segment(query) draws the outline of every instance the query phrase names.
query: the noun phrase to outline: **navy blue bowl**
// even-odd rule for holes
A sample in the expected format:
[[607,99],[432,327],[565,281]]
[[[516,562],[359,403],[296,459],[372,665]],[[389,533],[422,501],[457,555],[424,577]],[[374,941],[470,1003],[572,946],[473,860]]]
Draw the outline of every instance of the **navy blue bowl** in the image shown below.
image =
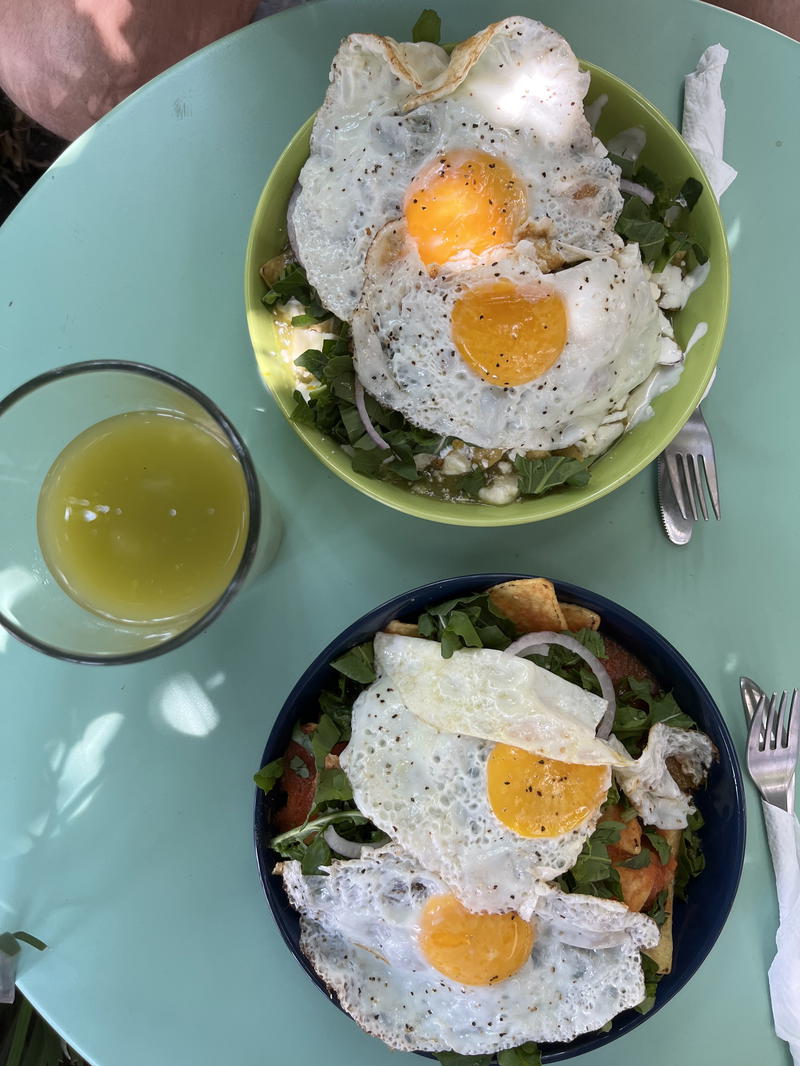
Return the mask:
[[[745,849],[745,804],[742,780],[733,744],[722,716],[700,678],[677,650],[639,617],[603,597],[568,583],[554,582],[559,599],[581,605],[601,614],[601,631],[638,657],[656,678],[662,688],[673,693],[680,707],[711,737],[719,752],[719,760],[711,768],[707,787],[695,797],[706,823],[702,838],[707,867],[689,886],[689,900],[675,902],[673,925],[674,947],[673,970],[659,982],[655,1006],[646,1016],[631,1010],[618,1015],[607,1033],[589,1033],[564,1044],[542,1045],[543,1062],[556,1062],[602,1047],[646,1021],[686,984],[710,952],[729,914],[739,883]],[[532,576],[517,574],[481,574],[443,580],[403,593],[361,617],[326,647],[304,673],[288,697],[272,728],[260,765],[264,765],[284,753],[295,722],[318,717],[317,694],[337,676],[329,664],[348,649],[369,639],[392,619],[414,621],[428,606],[457,596],[470,594],[512,579]],[[299,917],[287,901],[280,878],[271,873],[279,857],[268,847],[271,835],[269,798],[257,789],[255,805],[255,844],[259,871],[270,908],[289,949],[319,989],[333,1000],[299,948]]]

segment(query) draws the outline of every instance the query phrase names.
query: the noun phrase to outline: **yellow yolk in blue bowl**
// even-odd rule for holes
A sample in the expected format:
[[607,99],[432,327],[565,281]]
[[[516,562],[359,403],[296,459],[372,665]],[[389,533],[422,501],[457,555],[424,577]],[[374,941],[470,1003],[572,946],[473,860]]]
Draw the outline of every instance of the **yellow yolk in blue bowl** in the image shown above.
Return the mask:
[[518,748],[503,744],[495,744],[487,762],[487,793],[490,805],[496,817],[511,830],[523,837],[552,837],[566,833],[578,826],[592,813],[598,810],[606,796],[608,788],[608,769],[604,766],[591,766],[561,762]]
[[447,977],[464,985],[483,986],[494,984],[516,973],[531,954],[535,938],[533,926],[515,913],[494,914],[470,912],[454,895],[444,894],[430,898],[423,908],[419,938],[420,948],[430,965]]

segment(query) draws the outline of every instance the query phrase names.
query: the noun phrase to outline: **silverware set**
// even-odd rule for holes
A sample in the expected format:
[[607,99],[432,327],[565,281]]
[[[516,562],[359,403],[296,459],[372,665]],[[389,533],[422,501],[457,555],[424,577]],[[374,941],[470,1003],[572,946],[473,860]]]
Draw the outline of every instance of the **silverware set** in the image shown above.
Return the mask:
[[772,694],[769,698],[751,678],[741,677],[740,682],[742,700],[749,726],[746,748],[747,768],[765,803],[793,813],[795,800],[795,774],[800,748],[800,694],[797,689]]
[[707,424],[698,406],[678,434],[658,458],[658,497],[661,515],[667,537],[675,544],[686,544],[691,538],[694,525],[701,519],[708,521],[711,511],[719,521],[721,513],[714,444]]

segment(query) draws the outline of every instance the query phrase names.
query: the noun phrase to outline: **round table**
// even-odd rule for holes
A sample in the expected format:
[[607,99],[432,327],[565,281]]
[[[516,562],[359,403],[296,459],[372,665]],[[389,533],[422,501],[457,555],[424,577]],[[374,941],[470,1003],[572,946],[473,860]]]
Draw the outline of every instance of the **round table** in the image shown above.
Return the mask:
[[[621,602],[653,624],[687,656],[714,694],[741,749],[745,733],[737,677],[747,672],[768,688],[798,684],[795,623],[800,584],[794,549],[799,512],[794,431],[800,374],[792,312],[797,306],[794,223],[800,156],[800,45],[754,23],[691,0],[541,0],[516,6],[561,30],[577,52],[624,77],[678,122],[682,80],[706,46],[719,40],[731,50],[723,85],[728,111],[726,157],[740,172],[722,203],[734,260],[732,314],[716,383],[704,407],[717,443],[724,519],[701,527],[684,549],[667,543],[656,512],[652,469],[588,508],[538,525],[482,530],[442,527],[395,513],[361,496],[327,472],[299,441],[262,388],[248,341],[242,302],[243,255],[250,219],[264,181],[284,143],[321,100],[336,42],[350,30],[377,31],[407,40],[420,0],[324,0],[268,18],[192,57],[139,91],[66,150],[0,230],[0,393],[55,364],[106,355],[161,364],[209,392],[243,432],[286,517],[285,541],[274,567],[201,637],[172,654],[132,668],[89,668],[52,662],[1,634],[0,929],[26,929],[49,943],[43,955],[26,948],[19,968],[22,991],[82,1055],[100,1066],[257,1066],[274,1061],[389,1064],[399,1061],[316,992],[281,943],[263,897],[252,848],[253,773],[275,714],[302,669],[339,630],[383,599],[427,580],[483,570],[529,571],[575,582]],[[584,1060],[594,1066],[647,1061],[653,1066],[789,1061],[772,1028],[765,972],[774,951],[777,906],[759,805],[749,784],[749,840],[740,893],[719,942],[691,983],[643,1027]],[[439,0],[446,39],[459,39],[509,11],[493,0]]]

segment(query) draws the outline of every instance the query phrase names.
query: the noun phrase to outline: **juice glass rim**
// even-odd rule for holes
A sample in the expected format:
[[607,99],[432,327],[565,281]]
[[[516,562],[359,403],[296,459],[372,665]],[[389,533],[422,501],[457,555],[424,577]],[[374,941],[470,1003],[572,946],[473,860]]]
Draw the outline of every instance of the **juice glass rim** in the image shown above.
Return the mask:
[[172,387],[187,395],[201,406],[221,428],[240,463],[245,479],[249,511],[247,537],[238,567],[226,589],[205,613],[183,631],[155,645],[138,651],[107,655],[71,652],[39,639],[28,632],[7,616],[0,605],[0,625],[28,647],[62,661],[86,665],[122,665],[142,662],[178,648],[196,636],[217,618],[243,585],[256,554],[261,523],[261,499],[256,471],[246,444],[233,424],[216,404],[203,392],[184,379],[164,369],[136,361],[113,359],[95,359],[66,364],[37,375],[17,387],[0,400],[0,418],[14,405],[43,386],[59,379],[97,371],[123,371],[140,374]]

